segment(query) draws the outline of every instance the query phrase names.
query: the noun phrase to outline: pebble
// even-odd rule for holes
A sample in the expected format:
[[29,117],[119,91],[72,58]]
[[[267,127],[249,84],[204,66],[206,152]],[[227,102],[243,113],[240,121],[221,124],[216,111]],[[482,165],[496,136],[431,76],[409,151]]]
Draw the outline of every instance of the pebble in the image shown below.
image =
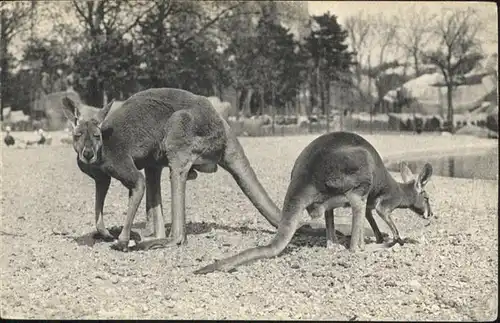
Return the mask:
[[412,280],[408,282],[408,285],[416,290],[418,290],[423,286],[416,280]]
[[386,281],[384,285],[390,287],[396,287],[397,285],[394,281],[390,280],[388,281]]

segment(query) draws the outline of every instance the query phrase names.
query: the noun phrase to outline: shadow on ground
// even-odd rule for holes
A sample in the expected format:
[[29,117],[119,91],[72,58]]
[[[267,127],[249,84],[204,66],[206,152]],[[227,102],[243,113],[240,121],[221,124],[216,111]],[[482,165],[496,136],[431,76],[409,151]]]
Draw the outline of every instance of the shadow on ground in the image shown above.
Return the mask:
[[[186,225],[186,231],[187,235],[197,235],[209,233],[213,230],[221,230],[229,232],[237,232],[244,234],[251,232],[261,232],[274,236],[275,232],[270,230],[251,228],[247,226],[233,226],[223,225],[212,222],[188,222]],[[321,227],[311,227],[306,224],[307,232],[297,232],[288,246],[303,247],[326,247],[326,229]],[[79,245],[93,246],[97,243],[106,242],[111,242],[102,237],[96,230],[78,237],[67,237],[73,240]],[[340,244],[347,248],[349,244],[350,236],[343,232],[347,232],[351,229],[344,226],[347,225],[339,224],[335,224],[341,230],[335,230]],[[122,226],[114,226],[108,229],[115,239],[117,239],[122,229]],[[137,243],[143,239],[137,230],[131,230],[131,239]],[[133,229],[145,229],[145,222],[139,222],[133,225]],[[374,233],[370,230],[365,228],[365,238],[369,239]],[[165,227],[166,232],[170,232],[171,225],[169,222]],[[283,253],[285,254],[294,247],[286,249]]]

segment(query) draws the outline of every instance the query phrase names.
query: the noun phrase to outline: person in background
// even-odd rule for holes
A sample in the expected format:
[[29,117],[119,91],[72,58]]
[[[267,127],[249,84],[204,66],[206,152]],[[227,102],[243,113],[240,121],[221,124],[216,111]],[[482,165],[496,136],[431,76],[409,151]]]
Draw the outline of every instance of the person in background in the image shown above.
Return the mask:
[[37,143],[38,145],[42,145],[45,144],[46,140],[46,137],[45,137],[43,129],[40,128],[38,131],[38,133],[40,137],[40,138]]
[[40,137],[38,138],[40,139],[32,141],[30,140],[26,141],[26,147],[29,146],[35,145],[36,144],[38,146],[43,145],[47,145],[51,143],[51,139],[52,140],[50,135],[45,135],[44,131],[40,127],[40,129],[34,131],[35,135]]
[[10,126],[7,126],[6,129],[6,134],[4,138],[4,143],[8,146],[13,146],[15,144],[15,140],[13,136],[10,134],[11,130]]

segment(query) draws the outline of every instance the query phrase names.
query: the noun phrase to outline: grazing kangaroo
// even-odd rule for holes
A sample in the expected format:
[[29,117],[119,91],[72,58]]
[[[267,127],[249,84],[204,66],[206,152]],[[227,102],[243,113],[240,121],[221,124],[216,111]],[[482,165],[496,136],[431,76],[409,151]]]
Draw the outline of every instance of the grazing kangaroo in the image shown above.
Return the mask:
[[335,241],[333,218],[333,209],[340,207],[350,206],[353,213],[350,250],[355,251],[364,248],[364,234],[363,217],[367,218],[377,238],[377,242],[382,242],[383,238],[372,215],[372,210],[375,209],[379,215],[388,225],[392,232],[394,241],[401,244],[410,240],[402,239],[391,217],[392,211],[397,208],[409,208],[424,218],[432,217],[428,196],[424,189],[432,174],[431,164],[426,164],[416,180],[405,163],[401,163],[401,173],[405,183],[397,183],[387,170],[380,156],[371,144],[359,135],[347,132],[334,132],[317,137],[299,155],[292,170],[291,179],[284,200],[282,214],[277,233],[270,244],[246,250],[234,256],[221,260],[195,271],[196,274],[203,274],[215,271],[228,271],[242,264],[258,259],[276,256],[282,252],[294,235],[302,213],[305,209],[313,216],[325,215],[328,245]]
[[[164,247],[181,244],[186,241],[185,226],[185,189],[187,180],[196,178],[197,172],[212,173],[217,171],[219,165],[231,174],[244,193],[272,226],[278,227],[280,211],[269,197],[257,178],[239,142],[227,123],[217,112],[206,97],[196,95],[184,90],[169,88],[157,88],[138,92],[125,101],[122,106],[108,115],[112,102],[99,111],[95,116],[86,121],[80,118],[79,107],[68,97],[63,99],[64,113],[71,123],[73,130],[73,146],[78,155],[77,162],[80,169],[95,180],[95,219],[98,232],[110,239],[114,238],[104,225],[102,213],[104,202],[112,177],[120,181],[129,191],[128,209],[125,223],[116,243],[112,245],[113,249],[127,251],[132,226],[135,214],[145,192],[148,224],[153,218],[155,239],[141,242],[137,245],[137,249],[147,249],[153,246]],[[166,166],[170,167],[172,226],[169,237],[165,236],[160,184],[162,168]],[[145,177],[141,174],[140,169],[145,169]]]

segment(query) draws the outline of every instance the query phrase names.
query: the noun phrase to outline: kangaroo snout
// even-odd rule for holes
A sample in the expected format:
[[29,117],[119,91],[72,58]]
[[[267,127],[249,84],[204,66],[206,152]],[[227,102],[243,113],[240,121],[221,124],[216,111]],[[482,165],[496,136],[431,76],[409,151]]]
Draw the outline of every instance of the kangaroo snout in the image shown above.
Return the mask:
[[88,149],[84,148],[81,153],[81,158],[83,162],[90,163],[95,160],[95,155],[92,149]]

